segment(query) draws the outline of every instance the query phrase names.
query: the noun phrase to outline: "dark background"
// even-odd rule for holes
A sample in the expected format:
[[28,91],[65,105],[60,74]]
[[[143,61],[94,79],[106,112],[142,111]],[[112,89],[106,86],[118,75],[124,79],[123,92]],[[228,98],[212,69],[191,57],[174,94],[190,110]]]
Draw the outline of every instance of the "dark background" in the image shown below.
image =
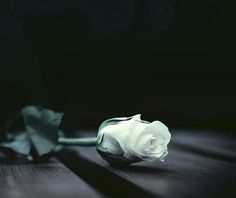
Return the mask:
[[0,121],[1,125],[25,105],[39,105],[59,111],[65,112],[62,126],[69,131],[78,128],[95,128],[105,119],[115,116],[129,116],[141,112],[143,119],[150,120],[160,119],[171,128],[206,128],[215,129],[225,132],[236,132],[236,109],[235,74],[233,68],[235,64],[235,5],[234,1],[205,0],[78,0],[0,0]]

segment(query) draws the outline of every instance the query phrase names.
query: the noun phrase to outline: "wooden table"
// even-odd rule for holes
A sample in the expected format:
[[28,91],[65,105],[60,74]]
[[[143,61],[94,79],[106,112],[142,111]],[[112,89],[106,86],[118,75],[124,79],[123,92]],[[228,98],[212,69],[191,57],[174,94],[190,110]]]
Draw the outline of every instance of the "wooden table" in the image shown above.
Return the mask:
[[[125,168],[116,168],[111,166],[98,155],[94,147],[67,147],[58,153],[48,163],[8,164],[4,163],[0,164],[0,198],[15,198],[68,197],[154,197],[188,198],[201,197],[236,197],[236,139],[234,135],[219,133],[215,131],[199,130],[172,130],[172,140],[169,149],[169,154],[164,162],[157,161],[151,162],[141,162]],[[95,135],[95,131],[80,131],[78,134]]]

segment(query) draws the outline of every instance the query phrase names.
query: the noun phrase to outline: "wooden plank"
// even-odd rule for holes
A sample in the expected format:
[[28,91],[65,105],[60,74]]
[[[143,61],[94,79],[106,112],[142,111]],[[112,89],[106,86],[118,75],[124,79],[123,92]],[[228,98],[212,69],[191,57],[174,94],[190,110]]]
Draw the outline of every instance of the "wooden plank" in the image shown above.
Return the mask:
[[47,197],[54,198],[66,197],[71,198],[76,197],[103,197],[102,195],[92,188],[85,182],[77,176],[66,167],[57,160],[53,159],[48,163],[32,164],[33,163],[25,164],[0,164],[0,198],[40,198]]
[[[211,196],[218,197],[223,197],[231,195],[232,193],[236,196],[234,189],[236,178],[236,165],[230,162],[197,153],[190,152],[186,149],[179,149],[173,142],[169,148],[169,155],[164,163],[158,161],[150,162],[144,162],[125,168],[114,168],[102,159],[93,147],[72,147],[67,149],[68,154],[66,158],[61,158],[70,168],[78,174],[81,174],[80,170],[88,171],[80,176],[84,179],[94,183],[96,182],[96,176],[104,179],[100,179],[103,185],[110,184],[109,187],[113,187],[115,193],[122,191],[125,193],[129,193],[129,191],[126,192],[122,183],[125,181],[127,185],[134,189],[141,191],[133,196],[146,197],[145,193],[151,197],[207,197]],[[93,168],[93,177],[89,176],[90,168]],[[113,186],[112,182],[115,178],[116,180]],[[109,195],[115,195],[111,192],[108,192]],[[100,188],[103,186],[98,186],[96,187]],[[110,189],[102,189],[106,191]]]
[[221,132],[221,133],[215,131],[207,130],[173,130],[172,137],[172,141],[174,145],[179,147],[180,148],[195,152],[204,155],[211,157],[220,159],[234,163],[236,163],[236,136],[232,134],[226,133]]
[[68,148],[63,150],[62,152],[58,153],[58,158],[70,168],[74,172],[91,185],[103,192],[103,193],[109,197],[130,197],[130,196],[138,198],[141,197],[149,198],[150,197],[155,197],[152,194],[142,189],[138,186],[114,173],[105,167],[101,166],[96,159],[92,160],[85,155],[91,155],[91,157],[96,156],[96,151],[92,148],[87,147],[86,152],[84,152],[82,156],[78,153],[80,149],[76,148]]

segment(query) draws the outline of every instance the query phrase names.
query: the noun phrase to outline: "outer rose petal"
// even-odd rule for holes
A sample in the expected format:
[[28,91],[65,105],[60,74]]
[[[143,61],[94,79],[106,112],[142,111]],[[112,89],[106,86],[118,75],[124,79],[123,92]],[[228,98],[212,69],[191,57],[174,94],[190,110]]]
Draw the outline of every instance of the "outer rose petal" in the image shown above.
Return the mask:
[[129,131],[129,125],[128,121],[123,121],[118,124],[114,125],[110,125],[103,128],[99,131],[98,136],[98,143],[100,142],[101,144],[101,138],[104,134],[105,138],[107,134],[108,135],[114,138],[119,144],[124,153],[124,156],[128,158],[132,158],[132,157],[137,154],[128,146],[126,141],[130,134]]
[[171,136],[171,135],[168,128],[161,122],[159,121],[155,121],[151,123],[146,127],[146,131],[151,131],[156,134],[156,136],[164,139],[164,144],[166,145],[170,142]]
[[123,155],[124,153],[118,141],[108,133],[104,134],[103,133],[102,141],[99,146],[100,150],[102,150],[102,151],[116,155]]

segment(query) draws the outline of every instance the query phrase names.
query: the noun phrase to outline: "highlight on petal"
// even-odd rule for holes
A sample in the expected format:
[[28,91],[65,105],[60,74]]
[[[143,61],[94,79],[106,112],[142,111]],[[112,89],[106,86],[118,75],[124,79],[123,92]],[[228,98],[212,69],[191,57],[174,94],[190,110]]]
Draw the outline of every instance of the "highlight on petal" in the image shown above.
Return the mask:
[[141,119],[141,114],[137,114],[131,117],[133,118],[131,119],[136,120],[140,121]]

